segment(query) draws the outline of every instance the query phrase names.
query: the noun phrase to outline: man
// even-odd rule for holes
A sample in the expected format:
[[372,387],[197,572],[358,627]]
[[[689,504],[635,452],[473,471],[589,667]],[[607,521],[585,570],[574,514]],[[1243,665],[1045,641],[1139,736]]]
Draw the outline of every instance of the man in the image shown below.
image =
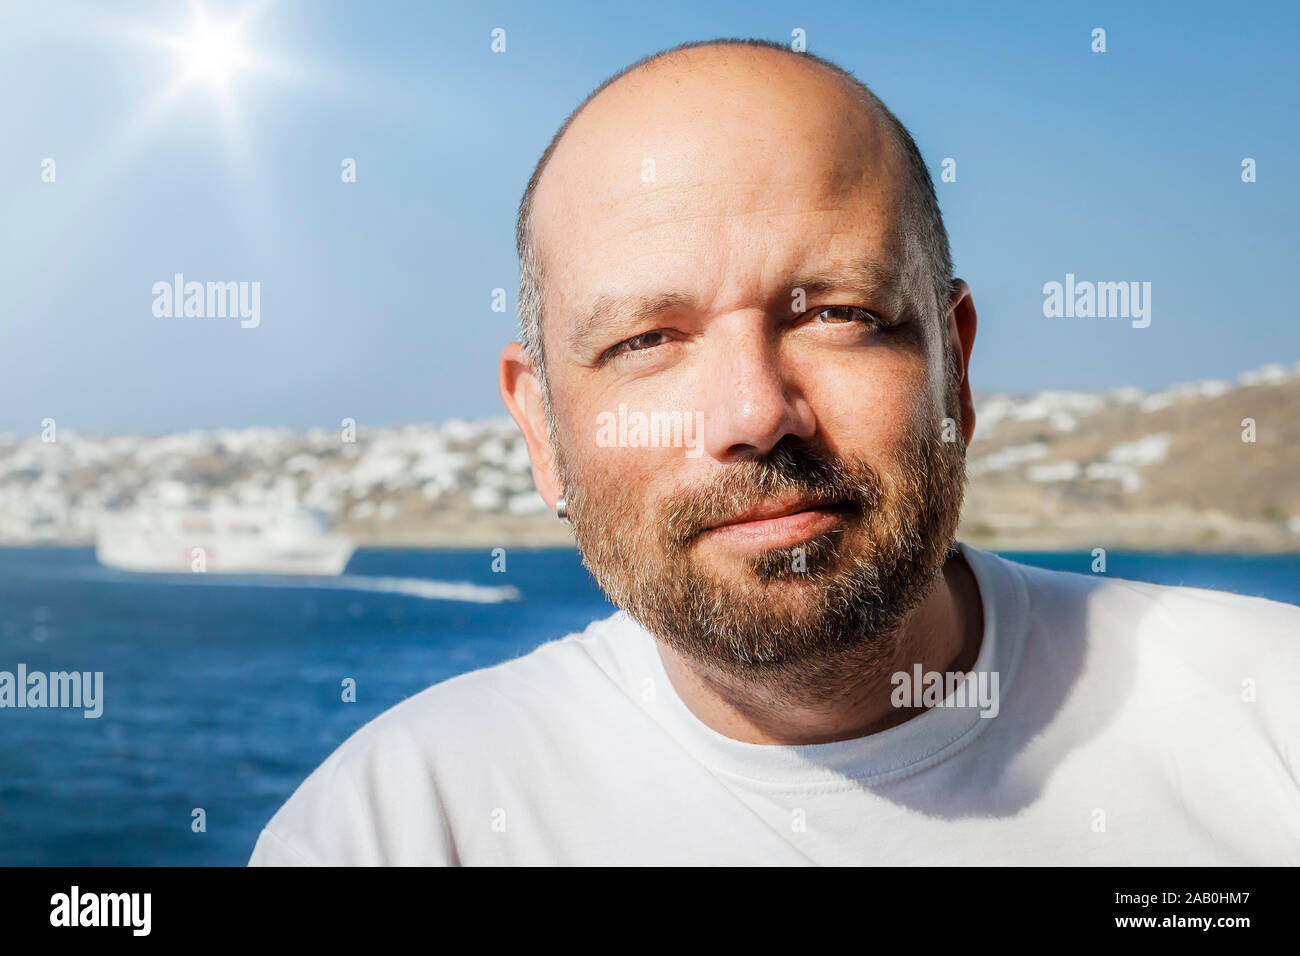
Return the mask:
[[[586,565],[621,611],[513,662],[454,678],[405,701],[357,732],[310,777],[264,829],[253,864],[1133,864],[1300,863],[1299,608],[1246,597],[1036,570],[954,542],[975,415],[967,376],[977,319],[967,284],[954,279],[931,180],[907,130],[862,86],[829,62],[758,42],[723,41],[676,48],[621,72],[578,108],[545,152],[524,196],[519,223],[522,340],[501,355],[500,390],[526,439],[539,492],[571,524]],[[640,413],[640,432],[608,427],[612,415]]]

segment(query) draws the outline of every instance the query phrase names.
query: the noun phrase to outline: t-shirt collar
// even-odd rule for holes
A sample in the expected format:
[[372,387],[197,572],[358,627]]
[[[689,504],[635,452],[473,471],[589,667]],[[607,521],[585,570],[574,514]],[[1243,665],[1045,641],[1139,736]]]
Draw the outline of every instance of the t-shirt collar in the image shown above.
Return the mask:
[[[651,704],[642,704],[679,743],[712,770],[773,787],[843,785],[847,782],[880,783],[921,771],[958,752],[998,718],[982,716],[979,706],[935,706],[895,727],[862,737],[829,743],[805,745],[767,745],[742,742],[718,733],[698,719],[678,696],[664,668],[652,636],[625,612],[618,612],[619,626],[635,633],[618,642],[626,652],[639,655],[632,672],[649,674],[661,691]],[[984,630],[976,662],[966,680],[975,682],[984,671],[987,688],[994,686],[986,675],[997,672],[998,714],[1007,697],[1024,636],[1027,599],[1024,582],[1014,565],[997,556],[958,542],[957,546],[975,576],[983,606]]]

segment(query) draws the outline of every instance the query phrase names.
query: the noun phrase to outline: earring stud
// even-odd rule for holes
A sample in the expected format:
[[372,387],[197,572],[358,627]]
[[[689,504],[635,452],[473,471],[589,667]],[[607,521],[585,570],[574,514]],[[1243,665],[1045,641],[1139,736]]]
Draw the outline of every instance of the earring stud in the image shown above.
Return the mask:
[[556,506],[556,514],[559,519],[567,521],[568,517],[567,500],[565,496],[561,496],[557,499]]

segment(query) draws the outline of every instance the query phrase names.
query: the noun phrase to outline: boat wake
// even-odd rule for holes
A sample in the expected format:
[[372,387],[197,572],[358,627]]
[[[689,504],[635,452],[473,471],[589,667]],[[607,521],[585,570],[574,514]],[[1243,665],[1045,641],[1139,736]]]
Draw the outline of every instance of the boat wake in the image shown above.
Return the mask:
[[463,582],[452,582],[418,578],[394,577],[370,577],[358,575],[343,575],[335,578],[326,578],[314,586],[355,591],[369,591],[401,594],[425,599],[466,601],[476,603],[500,603],[520,600],[519,590],[512,586],[486,586]]
[[124,572],[103,569],[96,573],[73,576],[116,582],[145,581],[152,584],[247,587],[282,589],[331,590],[396,594],[427,600],[444,600],[486,604],[505,603],[519,600],[520,592],[513,586],[486,586],[466,582],[444,581],[421,578],[354,575],[347,574],[335,576],[210,574],[202,573],[180,574]]

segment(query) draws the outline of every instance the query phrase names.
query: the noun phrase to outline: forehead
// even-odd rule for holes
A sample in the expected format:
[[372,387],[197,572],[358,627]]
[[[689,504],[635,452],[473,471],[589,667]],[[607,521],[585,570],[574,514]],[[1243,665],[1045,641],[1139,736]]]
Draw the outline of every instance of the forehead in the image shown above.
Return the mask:
[[825,68],[774,51],[706,55],[628,75],[607,88],[578,115],[557,146],[533,196],[533,236],[544,273],[548,314],[560,318],[602,295],[652,293],[657,280],[669,280],[703,298],[726,294],[722,286],[738,288],[781,281],[783,273],[868,254],[889,265],[897,258],[896,219],[903,164],[882,117]]

